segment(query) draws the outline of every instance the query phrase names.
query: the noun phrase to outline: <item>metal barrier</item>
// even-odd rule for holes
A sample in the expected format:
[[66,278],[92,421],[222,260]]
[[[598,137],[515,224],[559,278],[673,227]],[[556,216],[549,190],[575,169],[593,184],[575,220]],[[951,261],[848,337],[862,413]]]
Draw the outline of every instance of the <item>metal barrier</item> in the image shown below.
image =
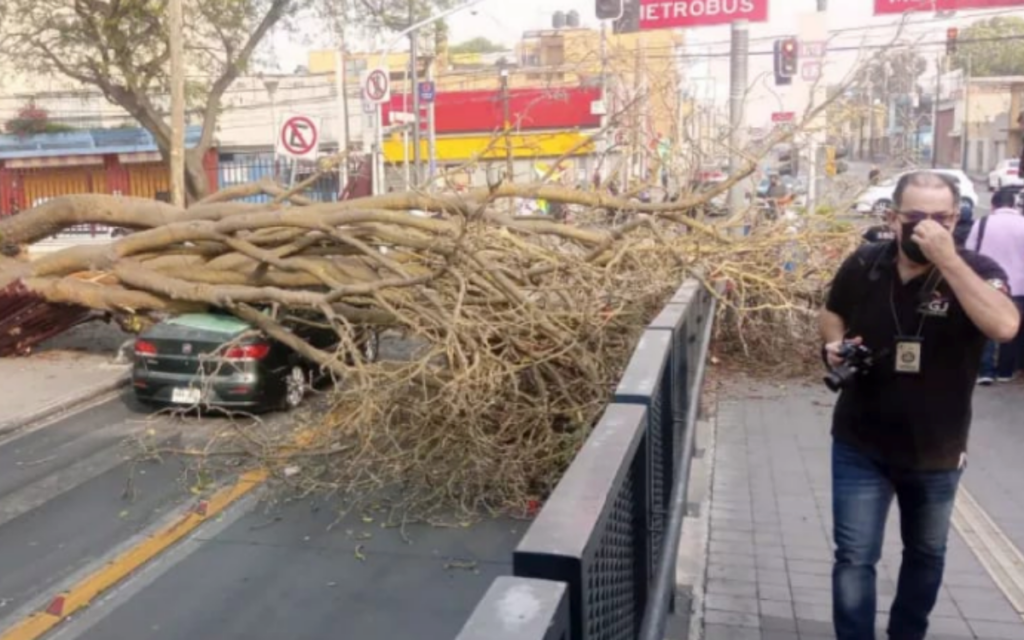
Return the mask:
[[[686,282],[642,335],[611,403],[513,554],[514,576],[564,583],[568,597],[571,640],[627,640],[660,638],[673,605],[676,556],[685,512],[687,487],[699,399],[714,310],[714,298],[697,282]],[[502,621],[494,611],[483,610],[486,598],[473,616],[474,629],[490,629],[490,637],[500,637]],[[550,637],[535,630],[516,636],[525,640],[545,640]]]
[[542,580],[508,577],[501,577],[496,579],[458,636],[456,640],[569,640],[570,636],[567,587],[562,583]]

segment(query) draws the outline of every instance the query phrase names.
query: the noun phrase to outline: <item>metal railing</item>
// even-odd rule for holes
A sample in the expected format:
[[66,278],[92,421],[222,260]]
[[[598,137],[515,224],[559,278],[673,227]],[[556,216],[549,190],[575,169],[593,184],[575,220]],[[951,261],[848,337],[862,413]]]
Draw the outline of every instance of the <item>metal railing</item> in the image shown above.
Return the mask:
[[[714,297],[697,282],[686,282],[644,332],[617,389],[614,399],[512,555],[514,576],[563,585],[569,604],[564,610],[543,599],[535,603],[545,623],[521,629],[515,637],[524,640],[548,640],[555,629],[570,640],[650,640],[663,637],[666,620],[674,605],[676,556],[686,507],[687,486],[704,368],[714,312]],[[501,639],[508,611],[494,606],[493,593],[505,579],[498,579],[460,635],[459,640]]]

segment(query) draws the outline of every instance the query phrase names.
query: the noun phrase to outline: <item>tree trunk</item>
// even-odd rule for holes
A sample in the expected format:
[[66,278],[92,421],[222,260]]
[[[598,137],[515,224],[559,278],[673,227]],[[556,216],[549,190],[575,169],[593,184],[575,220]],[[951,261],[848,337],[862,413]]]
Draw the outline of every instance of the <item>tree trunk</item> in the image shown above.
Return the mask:
[[204,166],[204,159],[207,149],[197,148],[191,150],[187,150],[185,154],[185,168],[186,200],[189,204],[198,202],[211,194],[211,187]]

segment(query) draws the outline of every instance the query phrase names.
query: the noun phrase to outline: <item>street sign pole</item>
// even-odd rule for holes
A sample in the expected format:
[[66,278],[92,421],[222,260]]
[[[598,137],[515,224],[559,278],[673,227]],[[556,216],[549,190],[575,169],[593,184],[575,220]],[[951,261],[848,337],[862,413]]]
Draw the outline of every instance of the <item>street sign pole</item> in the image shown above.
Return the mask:
[[390,101],[390,72],[383,66],[365,72],[361,83],[363,96],[366,102],[375,106],[372,110],[374,114],[374,146],[372,150],[373,168],[373,190],[375,194],[383,194],[386,190],[386,181],[384,175],[383,138],[383,104]]
[[[412,174],[414,187],[420,187],[422,178],[422,161],[421,138],[422,134],[421,123],[421,104],[419,94],[419,30],[414,30],[409,33],[410,43],[411,89],[413,93],[413,112],[415,119],[413,126],[413,167]],[[411,23],[413,19],[413,3],[409,2]]]

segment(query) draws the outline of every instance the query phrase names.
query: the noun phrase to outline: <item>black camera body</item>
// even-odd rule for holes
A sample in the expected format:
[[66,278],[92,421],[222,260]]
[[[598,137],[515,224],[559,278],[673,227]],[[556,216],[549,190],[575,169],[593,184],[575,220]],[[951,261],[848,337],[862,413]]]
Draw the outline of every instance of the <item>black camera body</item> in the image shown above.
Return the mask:
[[842,363],[836,367],[832,368],[824,378],[825,385],[833,392],[837,393],[851,384],[857,376],[866,374],[874,364],[874,356],[872,351],[866,346],[849,342],[844,342],[837,355],[843,359]]

